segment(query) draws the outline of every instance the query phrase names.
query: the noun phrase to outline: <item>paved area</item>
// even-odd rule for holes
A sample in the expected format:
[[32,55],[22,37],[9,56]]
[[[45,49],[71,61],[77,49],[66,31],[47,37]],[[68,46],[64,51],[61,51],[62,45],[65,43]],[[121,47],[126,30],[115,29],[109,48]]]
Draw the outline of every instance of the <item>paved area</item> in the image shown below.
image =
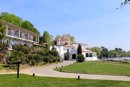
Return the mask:
[[87,74],[83,74],[69,73],[54,71],[53,69],[57,67],[57,68],[63,66],[70,65],[68,64],[72,64],[76,61],[65,61],[62,63],[54,64],[46,66],[38,67],[31,68],[20,71],[22,73],[32,75],[34,72],[36,76],[42,76],[57,77],[72,78],[78,78],[76,77],[80,76],[80,78],[85,79],[91,79],[106,80],[113,80],[126,81],[130,81],[130,77],[124,76],[119,76],[105,75],[97,75]]

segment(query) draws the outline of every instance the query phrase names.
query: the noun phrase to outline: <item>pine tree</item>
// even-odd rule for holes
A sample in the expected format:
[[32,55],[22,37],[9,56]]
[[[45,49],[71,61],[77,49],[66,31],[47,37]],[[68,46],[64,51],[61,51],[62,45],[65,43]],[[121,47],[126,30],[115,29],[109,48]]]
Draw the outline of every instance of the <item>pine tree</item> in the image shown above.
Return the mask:
[[82,54],[82,48],[80,44],[79,45],[77,49],[77,54]]

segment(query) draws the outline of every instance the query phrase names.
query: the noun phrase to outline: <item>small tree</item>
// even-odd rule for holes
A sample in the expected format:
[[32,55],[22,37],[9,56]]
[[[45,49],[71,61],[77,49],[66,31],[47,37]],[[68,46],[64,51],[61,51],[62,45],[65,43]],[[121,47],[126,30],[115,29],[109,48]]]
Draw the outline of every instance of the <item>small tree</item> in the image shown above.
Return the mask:
[[77,62],[84,62],[85,60],[85,59],[84,55],[80,54],[78,54],[77,58]]
[[43,35],[43,42],[45,43],[49,43],[51,38],[48,32],[46,30]]
[[77,49],[77,54],[82,54],[82,48],[80,44],[79,45]]

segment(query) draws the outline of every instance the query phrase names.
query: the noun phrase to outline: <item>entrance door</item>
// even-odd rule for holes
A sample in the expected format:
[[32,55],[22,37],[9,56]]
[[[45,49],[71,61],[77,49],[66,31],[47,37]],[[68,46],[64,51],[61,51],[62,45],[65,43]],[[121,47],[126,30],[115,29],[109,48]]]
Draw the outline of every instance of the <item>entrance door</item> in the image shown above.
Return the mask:
[[76,54],[72,54],[72,59],[76,59]]

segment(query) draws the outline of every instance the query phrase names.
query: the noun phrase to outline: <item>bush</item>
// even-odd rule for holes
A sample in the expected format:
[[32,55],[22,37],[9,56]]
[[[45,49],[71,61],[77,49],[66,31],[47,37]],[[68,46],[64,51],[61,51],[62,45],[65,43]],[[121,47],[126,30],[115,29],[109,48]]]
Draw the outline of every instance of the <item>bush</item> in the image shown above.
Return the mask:
[[11,55],[7,57],[6,61],[7,61],[8,64],[11,64],[16,62],[19,61],[23,64],[25,64],[25,63],[27,59],[26,55],[22,52],[20,51],[12,51]]
[[85,59],[84,55],[80,54],[77,56],[77,62],[84,62],[85,60]]
[[31,47],[22,45],[20,44],[16,44],[18,45],[14,45],[13,48],[15,50],[20,51],[26,54],[32,53],[31,52]]
[[50,62],[50,57],[48,56],[44,56],[43,58],[43,62],[48,63]]
[[43,56],[42,56],[38,54],[32,54],[28,56],[28,61],[29,65],[36,65],[41,62],[43,61]]

